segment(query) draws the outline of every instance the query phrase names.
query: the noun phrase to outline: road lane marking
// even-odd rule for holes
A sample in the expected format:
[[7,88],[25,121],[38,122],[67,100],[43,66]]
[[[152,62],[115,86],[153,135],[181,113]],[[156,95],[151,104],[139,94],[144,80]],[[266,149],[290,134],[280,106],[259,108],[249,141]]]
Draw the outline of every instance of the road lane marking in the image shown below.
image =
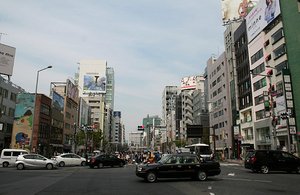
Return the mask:
[[241,181],[245,181],[250,182],[248,181],[259,182],[266,183],[270,183],[273,181],[265,180],[260,180],[250,179],[236,178],[223,178],[221,179],[228,180]]

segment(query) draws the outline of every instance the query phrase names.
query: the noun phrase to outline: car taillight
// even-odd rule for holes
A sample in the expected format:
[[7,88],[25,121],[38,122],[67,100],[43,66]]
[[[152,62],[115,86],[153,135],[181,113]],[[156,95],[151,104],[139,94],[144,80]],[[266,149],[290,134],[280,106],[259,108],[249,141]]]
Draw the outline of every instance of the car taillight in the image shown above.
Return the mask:
[[253,156],[250,158],[250,162],[253,163],[257,160],[255,156]]
[[91,162],[94,163],[95,162],[95,158],[91,158]]

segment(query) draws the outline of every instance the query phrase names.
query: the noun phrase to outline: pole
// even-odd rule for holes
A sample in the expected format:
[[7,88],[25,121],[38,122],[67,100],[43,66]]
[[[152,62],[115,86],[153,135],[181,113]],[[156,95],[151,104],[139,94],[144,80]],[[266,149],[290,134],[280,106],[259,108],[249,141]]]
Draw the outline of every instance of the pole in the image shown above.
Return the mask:
[[214,124],[213,129],[213,145],[214,155],[216,155],[216,139],[215,130],[216,126]]
[[34,151],[33,150],[33,135],[35,131],[35,123],[36,107],[37,91],[38,87],[39,73],[40,72],[47,69],[52,68],[52,66],[48,66],[48,67],[41,69],[37,71],[36,82],[34,97],[34,105],[33,110],[32,125],[32,130],[30,143],[31,147],[30,145],[30,151],[32,152],[36,152]]
[[287,139],[288,143],[287,150],[290,154],[291,151],[291,141],[290,130],[289,119],[289,115],[286,111],[286,118],[287,132]]

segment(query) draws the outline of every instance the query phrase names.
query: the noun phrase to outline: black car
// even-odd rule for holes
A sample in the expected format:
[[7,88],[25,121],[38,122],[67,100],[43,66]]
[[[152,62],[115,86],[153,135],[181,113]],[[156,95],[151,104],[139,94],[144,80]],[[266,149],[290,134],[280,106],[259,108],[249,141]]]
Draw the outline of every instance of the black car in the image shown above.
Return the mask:
[[98,167],[99,168],[103,168],[104,166],[108,166],[112,167],[117,166],[122,167],[126,164],[125,160],[119,158],[114,155],[104,154],[100,155],[94,156],[89,160],[88,164],[90,168]]
[[284,171],[291,172],[295,171],[300,174],[300,158],[297,157],[290,153],[282,151],[276,150],[252,150],[247,156],[244,162],[244,165],[246,169],[250,169],[254,172],[270,173],[268,172],[270,171]]
[[208,176],[213,176],[221,174],[220,164],[215,161],[204,161],[200,159],[197,155],[193,154],[187,154],[168,154],[163,156],[157,163],[151,164],[140,164],[136,166],[136,175],[143,178],[150,183],[155,182],[159,178],[191,178],[203,181],[207,179]]

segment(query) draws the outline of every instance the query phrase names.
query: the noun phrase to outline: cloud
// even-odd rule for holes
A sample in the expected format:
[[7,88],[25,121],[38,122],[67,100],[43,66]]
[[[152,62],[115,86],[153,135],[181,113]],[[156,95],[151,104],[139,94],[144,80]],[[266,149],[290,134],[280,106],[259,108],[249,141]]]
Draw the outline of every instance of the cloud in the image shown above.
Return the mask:
[[61,1],[57,0],[49,1],[28,0],[24,1],[10,0],[1,3],[0,21],[1,27],[0,31],[9,34],[2,37],[1,42],[17,48],[15,64],[12,81],[30,92],[34,92],[36,71],[49,65],[53,65],[53,69],[40,73],[39,92],[49,95],[50,82],[64,81],[73,76],[77,69],[77,61],[88,59],[96,59],[107,60],[109,66],[114,68],[115,74],[115,110],[121,110],[125,127],[129,131],[135,131],[137,125],[141,124],[142,119],[148,115],[161,115],[162,92],[167,85],[179,85],[181,78],[185,76],[203,74],[207,59],[223,50],[223,30],[221,15],[221,3],[217,1],[202,1],[192,0],[188,1],[172,0],[130,0],[126,1],[120,0],[92,0],[88,1],[70,0]]

